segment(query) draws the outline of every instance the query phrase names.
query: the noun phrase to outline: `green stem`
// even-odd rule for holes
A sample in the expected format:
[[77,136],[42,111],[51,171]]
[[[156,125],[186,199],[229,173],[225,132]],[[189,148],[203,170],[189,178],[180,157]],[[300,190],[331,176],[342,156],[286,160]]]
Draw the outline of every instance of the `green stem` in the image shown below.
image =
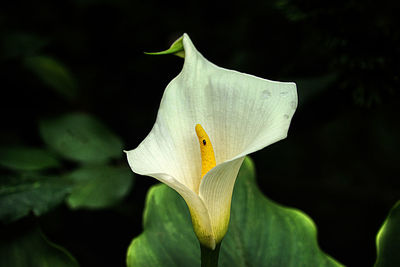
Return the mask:
[[201,254],[201,267],[218,267],[218,261],[221,243],[220,241],[220,243],[216,245],[215,249],[213,250],[205,246],[203,246],[200,242]]

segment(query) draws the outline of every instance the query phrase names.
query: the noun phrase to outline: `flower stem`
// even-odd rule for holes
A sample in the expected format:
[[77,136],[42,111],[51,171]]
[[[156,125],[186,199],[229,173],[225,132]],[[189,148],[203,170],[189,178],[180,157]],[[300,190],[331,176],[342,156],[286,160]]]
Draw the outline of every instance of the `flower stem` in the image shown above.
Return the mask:
[[222,242],[221,242],[217,244],[214,250],[211,249],[205,246],[203,246],[200,242],[201,254],[201,267],[218,267],[218,260],[219,256],[220,248]]

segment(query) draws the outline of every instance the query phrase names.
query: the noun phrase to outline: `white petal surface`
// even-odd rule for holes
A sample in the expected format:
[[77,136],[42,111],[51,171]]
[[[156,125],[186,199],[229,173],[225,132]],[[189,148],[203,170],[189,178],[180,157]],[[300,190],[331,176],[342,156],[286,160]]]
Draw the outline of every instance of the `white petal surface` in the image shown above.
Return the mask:
[[234,186],[238,172],[243,161],[244,157],[242,157],[237,159],[219,164],[205,175],[201,183],[199,194],[207,207],[210,217],[212,229],[214,235],[217,243],[219,243],[225,235],[228,228],[228,226],[230,215],[231,200]]
[[297,93],[295,84],[288,82],[277,82],[259,78],[251,75],[221,68],[209,62],[200,54],[195,49],[189,38],[183,38],[186,56],[185,64],[180,79],[187,81],[185,86],[191,90],[190,96],[185,95],[186,101],[190,101],[196,110],[192,112],[197,122],[203,125],[209,135],[215,150],[217,164],[237,157],[241,157],[269,145],[286,137],[291,119],[297,106]]

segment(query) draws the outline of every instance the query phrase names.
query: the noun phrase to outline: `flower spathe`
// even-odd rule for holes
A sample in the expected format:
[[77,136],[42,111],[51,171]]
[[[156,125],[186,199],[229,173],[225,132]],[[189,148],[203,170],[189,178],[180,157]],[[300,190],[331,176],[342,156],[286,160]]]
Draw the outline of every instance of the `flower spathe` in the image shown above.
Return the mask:
[[[178,41],[182,42],[184,55],[184,65],[181,73],[169,83],[162,98],[156,121],[151,131],[135,150],[127,151],[128,163],[135,173],[153,177],[177,191],[185,200],[189,208],[195,233],[202,244],[212,249],[221,241],[228,229],[231,201],[234,184],[239,170],[245,156],[263,148],[286,137],[290,122],[297,106],[296,84],[288,82],[277,82],[218,67],[204,58],[195,48],[188,35],[184,34]],[[199,123],[207,134],[215,155],[215,166],[202,177],[202,162],[199,141],[195,128]]]

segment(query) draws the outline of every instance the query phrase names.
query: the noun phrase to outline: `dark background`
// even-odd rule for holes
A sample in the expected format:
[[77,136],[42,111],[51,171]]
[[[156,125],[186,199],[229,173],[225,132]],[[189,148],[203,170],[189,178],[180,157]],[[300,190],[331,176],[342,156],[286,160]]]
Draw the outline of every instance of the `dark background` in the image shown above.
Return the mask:
[[[164,50],[184,32],[188,33],[199,51],[212,62],[220,66],[279,81],[296,81],[298,88],[299,106],[293,119],[288,138],[252,155],[256,165],[260,187],[265,194],[279,203],[301,209],[317,223],[319,243],[322,249],[340,262],[352,266],[371,266],[376,258],[375,237],[389,210],[399,198],[400,186],[398,162],[399,136],[399,78],[400,34],[395,4],[388,1],[334,1],[321,5],[321,1],[276,0],[221,3],[191,2],[186,3],[118,0],[114,1],[77,0],[73,1],[19,1],[0,5],[0,45],[0,117],[1,125],[0,144],[19,143],[36,146],[44,146],[37,132],[37,123],[40,118],[70,111],[83,111],[95,115],[124,140],[126,150],[135,148],[152,128],[163,91],[170,80],[178,74],[182,66],[182,59],[172,56],[146,56],[142,52]],[[132,238],[140,234],[142,213],[146,191],[156,180],[138,175],[132,192],[120,205],[106,210],[73,212],[62,206],[39,219],[39,224],[50,240],[68,249],[83,266],[124,266],[126,249]],[[48,56],[63,64],[71,73],[76,83],[76,96],[68,99],[42,82],[25,64],[27,58],[35,55]],[[23,225],[30,218],[17,222]]]

